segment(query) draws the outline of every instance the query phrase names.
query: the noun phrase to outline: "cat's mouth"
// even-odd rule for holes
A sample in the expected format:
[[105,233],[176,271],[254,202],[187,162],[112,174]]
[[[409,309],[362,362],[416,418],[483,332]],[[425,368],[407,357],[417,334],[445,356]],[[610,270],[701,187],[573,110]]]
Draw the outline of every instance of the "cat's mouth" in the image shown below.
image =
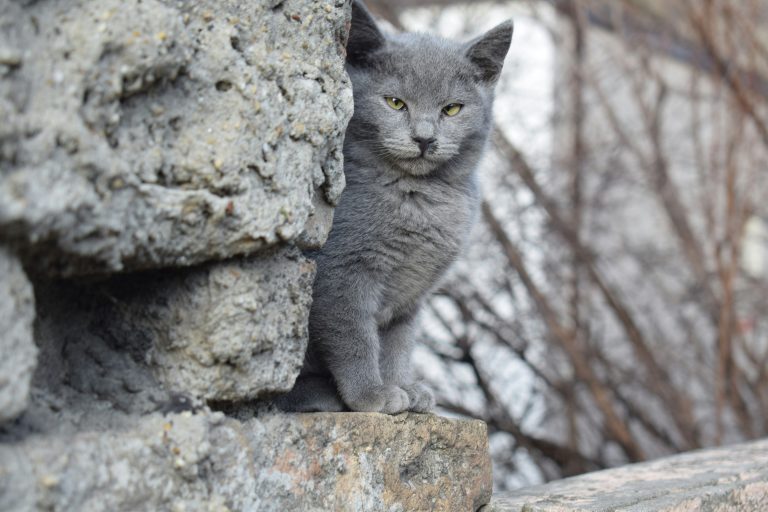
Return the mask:
[[437,151],[437,146],[429,148],[423,152],[415,148],[405,148],[401,147],[396,150],[389,148],[389,159],[392,164],[402,172],[414,176],[421,176],[426,175],[434,171],[447,160],[444,155]]
[[401,170],[411,175],[418,176],[426,175],[432,172],[440,165],[441,161],[436,160],[434,157],[430,158],[431,155],[427,154],[415,157],[399,159],[397,163]]
[[416,152],[404,158],[406,160],[414,162],[422,162],[426,161],[427,162],[438,163],[442,161],[442,158],[440,157],[435,149],[430,149],[424,152]]
[[430,158],[431,155],[427,154],[423,154],[413,157],[407,158],[407,160],[414,161],[434,161],[434,158]]
[[400,148],[399,150],[393,152],[393,156],[403,160],[414,161],[435,161],[439,159],[438,154],[438,149],[436,144],[432,144],[431,146],[423,150],[419,148],[413,147]]

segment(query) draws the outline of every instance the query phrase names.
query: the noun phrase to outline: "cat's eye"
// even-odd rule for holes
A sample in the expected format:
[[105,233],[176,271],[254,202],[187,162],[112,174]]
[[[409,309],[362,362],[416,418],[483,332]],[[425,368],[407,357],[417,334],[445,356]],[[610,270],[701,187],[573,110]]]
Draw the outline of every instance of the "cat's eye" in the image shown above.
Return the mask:
[[445,115],[450,116],[454,116],[458,114],[461,110],[463,106],[462,104],[456,103],[451,103],[443,108],[442,111]]
[[386,101],[388,105],[392,108],[396,110],[407,110],[406,104],[401,100],[399,98],[391,97],[385,97]]

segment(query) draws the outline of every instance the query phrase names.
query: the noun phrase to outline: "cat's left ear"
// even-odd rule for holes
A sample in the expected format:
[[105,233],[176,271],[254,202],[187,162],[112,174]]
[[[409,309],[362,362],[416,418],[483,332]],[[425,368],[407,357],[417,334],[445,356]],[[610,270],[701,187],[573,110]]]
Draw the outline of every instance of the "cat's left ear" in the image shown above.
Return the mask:
[[467,45],[466,55],[473,64],[478,68],[480,80],[492,84],[497,81],[501,72],[505,58],[510,46],[513,32],[513,24],[512,20],[507,20],[479,37],[469,42]]
[[374,19],[361,0],[352,0],[351,21],[348,41],[347,44],[347,60],[350,64],[363,66],[367,63],[369,55],[383,46],[385,42],[385,38],[377,26]]

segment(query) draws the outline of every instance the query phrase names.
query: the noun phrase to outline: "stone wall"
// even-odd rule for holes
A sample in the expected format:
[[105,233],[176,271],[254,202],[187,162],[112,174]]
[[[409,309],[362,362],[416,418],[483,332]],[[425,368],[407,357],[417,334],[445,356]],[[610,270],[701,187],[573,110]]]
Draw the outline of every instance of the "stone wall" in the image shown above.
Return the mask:
[[[58,367],[58,371],[37,372],[38,389],[59,391],[76,381],[91,382],[87,360],[102,357],[104,365],[116,365],[107,352],[131,354],[131,360],[119,366],[146,365],[162,390],[187,393],[205,400],[243,400],[290,388],[303,356],[314,266],[297,248],[323,244],[332,220],[331,210],[344,186],[341,150],[344,130],[352,111],[350,86],[342,65],[348,13],[342,1],[188,2],[150,0],[85,2],[3,1],[0,22],[0,238],[0,260],[10,276],[11,300],[3,302],[3,321],[13,322],[8,351],[19,354],[19,362],[10,361],[19,377],[0,383],[0,396],[19,401],[32,374],[35,350],[39,350],[40,367]],[[37,307],[34,345],[29,324],[35,313],[25,271],[34,284]],[[24,409],[17,403],[2,412],[7,419]]]
[[0,510],[475,510],[490,499],[490,469],[484,424],[416,415],[282,415],[258,402],[292,386],[305,353],[314,264],[301,251],[324,243],[343,184],[341,144],[352,109],[350,84],[342,66],[350,6],[343,0],[180,1],[176,0],[0,0],[0,354]]

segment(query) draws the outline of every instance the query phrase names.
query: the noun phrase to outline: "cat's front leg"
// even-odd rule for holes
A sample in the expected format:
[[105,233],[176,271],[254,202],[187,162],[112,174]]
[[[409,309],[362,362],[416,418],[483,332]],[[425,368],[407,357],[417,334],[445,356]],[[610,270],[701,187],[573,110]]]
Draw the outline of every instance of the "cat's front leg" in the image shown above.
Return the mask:
[[377,329],[373,314],[375,305],[370,297],[362,296],[348,289],[346,293],[338,294],[329,301],[330,297],[326,296],[315,301],[310,318],[310,327],[311,335],[320,346],[326,363],[335,380],[342,399],[351,410],[363,412],[380,412],[394,415],[409,408],[410,402],[407,392],[396,385],[382,382],[379,368],[379,357],[380,347]]
[[429,412],[435,407],[435,399],[431,390],[421,382],[414,382],[412,374],[411,359],[415,334],[416,319],[415,315],[409,315],[395,320],[385,327],[379,330],[381,349],[379,360],[382,379],[383,383],[396,385],[405,390],[409,398],[409,410],[417,412]]

